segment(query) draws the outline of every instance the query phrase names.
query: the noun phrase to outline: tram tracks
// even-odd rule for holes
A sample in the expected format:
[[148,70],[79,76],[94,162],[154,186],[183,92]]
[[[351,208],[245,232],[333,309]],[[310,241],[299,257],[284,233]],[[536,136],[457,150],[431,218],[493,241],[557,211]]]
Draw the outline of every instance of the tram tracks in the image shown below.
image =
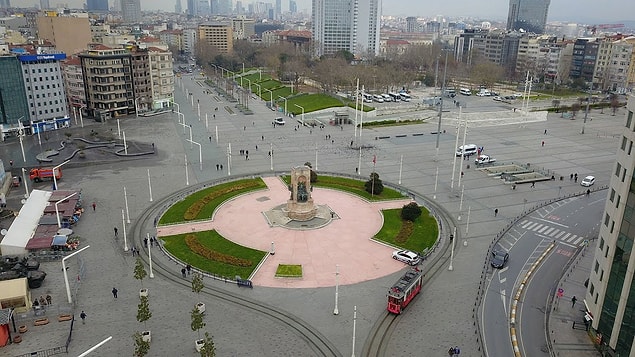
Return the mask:
[[[390,340],[398,325],[401,315],[394,315],[385,310],[371,330],[362,350],[362,356],[367,357],[383,357],[389,355],[388,347]],[[422,282],[422,288],[420,294],[425,295],[426,287],[430,285],[432,278],[439,274],[449,261],[450,257],[450,248],[451,244],[445,244],[439,253],[431,260],[430,264],[424,267],[425,273]],[[450,214],[444,210],[437,207],[437,211],[440,215],[444,227],[450,227],[452,223],[452,218]],[[404,311],[405,314],[409,314],[412,307]],[[455,244],[460,240],[456,237]],[[448,228],[448,234],[450,233]]]
[[[311,349],[314,355],[328,357],[333,356],[338,357],[342,355],[332,343],[322,334],[301,318],[275,307],[208,284],[201,292],[200,295],[213,299],[221,300],[226,303],[230,303],[247,310],[258,313],[286,326],[304,340]],[[142,247],[141,240],[145,235],[152,221],[152,217],[165,205],[171,203],[185,191],[192,189],[187,189],[175,193],[156,202],[154,206],[147,209],[132,226],[132,235],[137,241],[137,246]],[[182,278],[179,272],[170,268],[158,260],[153,260],[153,272],[172,282],[175,286],[179,286],[187,290],[191,289],[190,282]],[[139,256],[147,263],[147,253]]]

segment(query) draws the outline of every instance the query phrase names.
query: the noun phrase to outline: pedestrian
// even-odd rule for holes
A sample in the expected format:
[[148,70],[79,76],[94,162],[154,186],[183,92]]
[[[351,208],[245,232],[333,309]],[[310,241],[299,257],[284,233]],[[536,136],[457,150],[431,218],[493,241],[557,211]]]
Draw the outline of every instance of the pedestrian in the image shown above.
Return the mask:
[[51,305],[52,303],[52,298],[51,296],[47,294],[46,299],[47,305]]
[[152,145],[153,151],[155,147],[155,145],[153,142]]
[[495,217],[496,217],[498,213],[498,209],[497,207],[494,211],[494,213]]
[[220,168],[221,172],[223,170],[223,166],[221,163]]
[[132,247],[131,250],[132,255],[134,258],[136,254],[135,250],[135,247]]
[[270,158],[271,154],[271,151],[268,151],[268,155]]
[[574,182],[577,183],[577,178],[578,180],[577,176],[574,176]]
[[219,164],[216,164],[216,169],[218,172],[220,165]]
[[455,355],[459,355],[460,354],[460,350],[457,345],[456,347],[455,345],[454,349],[454,353]]
[[574,180],[573,179],[574,174],[572,172],[570,175],[570,180]]
[[547,135],[547,129],[544,130],[544,135]]
[[249,160],[249,155],[247,154],[246,156],[245,154],[246,160]]
[[448,351],[448,355],[450,356],[454,356],[454,348],[452,347],[450,347]]
[[210,135],[209,137],[209,141],[211,142],[212,141],[212,137]]
[[80,314],[80,318],[82,319],[82,324],[85,324],[85,318],[87,317],[86,313],[82,310]]
[[334,139],[330,140],[332,141],[332,144],[334,144]]
[[586,194],[588,197],[590,194],[590,189],[587,189]]
[[258,145],[255,145],[255,149],[258,150]]
[[245,132],[246,130],[246,126],[245,125],[243,129],[244,129]]
[[264,141],[264,136],[265,135],[261,136],[262,141]]
[[92,207],[94,212],[96,209],[96,203],[94,202],[92,202]]
[[11,160],[9,161],[11,168],[13,165],[13,160]]
[[117,237],[118,237],[118,228],[116,227],[114,227],[114,236]]
[[147,249],[148,245],[148,239],[147,237],[143,239],[144,243],[144,245]]
[[531,189],[532,188],[536,187],[535,186],[535,181],[532,181]]
[[541,147],[542,145],[544,148],[545,143],[544,139],[541,143]]
[[117,297],[118,290],[114,287],[113,286],[112,293],[114,298],[118,298]]
[[249,151],[247,150],[245,150],[245,154],[248,156],[249,155]]
[[351,140],[350,145],[352,147],[354,142],[355,141]]
[[184,266],[181,270],[182,276],[184,278],[186,278],[186,269]]
[[190,275],[191,273],[191,266],[192,265],[188,264],[186,266],[187,275]]
[[572,308],[574,307],[577,300],[577,299],[574,295],[571,299],[572,304]]
[[578,175],[576,172],[574,175],[574,179],[577,180],[578,176]]
[[342,132],[343,130],[343,126],[340,126],[341,130]]

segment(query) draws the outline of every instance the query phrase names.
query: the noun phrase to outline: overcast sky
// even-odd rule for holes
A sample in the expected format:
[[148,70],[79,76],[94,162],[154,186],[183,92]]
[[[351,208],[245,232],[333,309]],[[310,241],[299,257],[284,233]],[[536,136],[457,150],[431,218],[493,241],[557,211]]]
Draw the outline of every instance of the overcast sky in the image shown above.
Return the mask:
[[[383,0],[383,15],[394,15],[428,17],[443,15],[447,17],[472,17],[506,21],[509,0],[462,0],[440,1],[402,0]],[[622,21],[635,20],[635,0],[551,0],[548,21],[563,21],[578,22],[590,24],[613,23]],[[152,10],[161,9],[167,11],[173,11],[176,0],[141,0],[142,10]],[[80,7],[86,1],[76,0],[49,0],[50,5],[54,6],[60,3],[65,3],[72,7]],[[299,10],[309,13],[311,6],[311,0],[296,0]],[[34,5],[39,4],[39,0],[10,0],[14,6]],[[283,12],[288,10],[288,0],[282,0]],[[186,8],[187,0],[181,0],[182,8]],[[257,0],[259,1],[275,3],[275,0]],[[251,0],[242,0],[243,4],[249,4]],[[110,0],[111,7],[115,0]]]

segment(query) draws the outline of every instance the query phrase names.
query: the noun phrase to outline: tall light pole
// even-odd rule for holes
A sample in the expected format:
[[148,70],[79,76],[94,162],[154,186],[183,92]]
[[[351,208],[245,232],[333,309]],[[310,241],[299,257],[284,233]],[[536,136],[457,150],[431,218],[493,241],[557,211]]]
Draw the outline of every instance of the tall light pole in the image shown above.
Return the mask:
[[263,90],[268,91],[270,94],[270,107],[273,108],[273,94],[271,90],[266,88],[263,88]]
[[22,155],[24,163],[26,163],[26,159],[25,154],[23,143],[24,130],[21,120],[25,117],[23,116],[18,119],[18,132],[19,140],[21,148]]
[[52,172],[54,184],[54,190],[57,190],[57,186],[56,171],[58,169],[65,164],[71,161],[69,160],[67,160],[60,164],[54,167],[53,166]]
[[358,307],[354,306],[353,326],[352,347],[352,357],[355,357],[355,351],[356,333],[356,324],[357,312],[357,308]]
[[589,109],[591,92],[592,88],[592,83],[591,81],[590,86],[588,92],[586,107],[585,112],[581,134],[584,134],[585,132],[585,125],[587,120]]
[[124,192],[125,207],[127,218],[127,223],[130,224],[130,220],[128,204],[127,193],[125,185],[123,188]]
[[200,168],[201,172],[203,170],[202,157],[202,145],[200,143],[190,140],[189,140],[191,143],[196,144],[199,148],[199,154]]
[[57,220],[58,228],[61,228],[61,223],[59,215],[58,204],[69,199],[78,193],[79,192],[75,192],[75,193],[63,198],[55,203],[55,207],[56,215]]
[[[154,278],[152,262],[152,257],[151,253],[152,249],[151,247],[149,250],[148,248],[149,266],[149,278]],[[149,241],[149,233],[147,233],[147,237],[146,237]],[[158,245],[158,242],[157,243]]]
[[455,245],[454,243],[456,239],[456,225],[453,230],[453,236],[452,234],[453,239],[451,239],[451,251],[450,264],[448,268],[449,271],[453,271],[453,267],[454,249]]
[[282,98],[283,99],[285,104],[284,105],[284,114],[287,115],[287,98],[280,96],[278,96],[278,98]]
[[231,143],[228,143],[227,152],[227,161],[228,171],[228,175],[231,175]]
[[338,305],[338,301],[339,281],[339,265],[336,265],[336,270],[335,275],[336,279],[335,296],[335,307],[333,313],[334,315],[338,315],[339,314]]
[[305,110],[304,107],[300,106],[301,105],[294,104],[294,105],[302,110],[301,115],[301,122],[304,127],[304,114]]
[[186,186],[189,186],[189,177],[187,160],[187,156],[185,153],[185,172],[186,182]]
[[254,83],[254,86],[255,84],[258,88],[259,89],[258,96],[261,97],[261,92],[262,88],[261,90],[261,85],[257,83]]
[[152,202],[153,201],[152,192],[151,184],[150,171],[151,170],[147,169],[147,175],[148,179],[149,189],[150,202]]
[[122,216],[122,225],[123,229],[124,245],[124,251],[126,251],[127,252],[129,250],[127,244],[127,238],[126,223],[125,218],[124,211],[123,209],[121,210]]
[[25,198],[29,198],[29,191],[28,186],[26,173],[26,169],[24,168],[21,169],[22,172],[23,180],[25,187]]
[[70,305],[73,302],[69,283],[68,278],[68,273],[66,267],[66,260],[79,253],[90,247],[90,245],[87,245],[87,246],[80,249],[62,258],[62,269],[64,277],[65,284],[67,295],[67,300]]
[[273,171],[273,157],[274,155],[273,150],[272,143],[270,143],[270,170]]

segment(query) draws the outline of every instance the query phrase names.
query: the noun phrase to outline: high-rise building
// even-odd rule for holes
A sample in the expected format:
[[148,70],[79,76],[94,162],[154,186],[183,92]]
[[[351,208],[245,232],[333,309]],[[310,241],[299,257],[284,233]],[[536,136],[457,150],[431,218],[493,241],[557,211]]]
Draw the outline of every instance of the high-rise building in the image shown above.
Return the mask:
[[87,9],[88,11],[97,12],[107,12],[109,9],[109,5],[108,0],[87,0]]
[[38,39],[50,41],[58,50],[69,55],[85,50],[88,43],[92,41],[89,19],[86,17],[64,16],[37,16],[36,21],[37,25]]
[[281,0],[276,0],[275,3],[275,15],[276,19],[279,19],[282,12],[281,4]]
[[0,0],[0,8],[9,8],[11,7],[10,0]]
[[587,310],[584,316],[590,323],[597,342],[602,346],[609,356],[627,356],[635,354],[635,345],[633,341],[635,334],[635,282],[634,278],[635,260],[632,225],[635,220],[635,179],[633,175],[635,168],[635,153],[632,149],[635,141],[635,95],[629,96],[625,118],[625,126],[622,131],[614,168],[611,172],[607,198],[601,223],[595,256],[592,264],[584,304]]
[[181,0],[176,0],[175,7],[175,13],[180,13],[178,14],[182,13],[182,9]]
[[345,50],[361,57],[379,54],[380,9],[378,0],[313,0],[312,7],[312,29],[317,56],[333,54],[341,50]]
[[40,0],[40,9],[44,10],[46,9],[50,9],[49,1],[47,0]]
[[208,23],[200,24],[198,28],[198,36],[199,40],[213,47],[221,53],[230,53],[233,49],[233,32],[232,25],[230,24],[219,22],[210,22]]
[[140,0],[121,0],[121,5],[123,16],[124,22],[132,23],[141,21],[141,9]]
[[207,16],[211,14],[210,5],[210,4],[209,0],[198,0],[196,8],[197,8],[197,15],[200,16]]
[[19,122],[28,122],[29,114],[29,110],[24,82],[22,75],[22,70],[20,62],[15,55],[4,55],[0,57],[0,77],[3,81],[0,81],[0,126],[3,136],[10,128],[17,128]]
[[192,16],[196,16],[197,14],[197,1],[195,0],[187,0],[187,15]]
[[297,13],[297,4],[295,0],[290,0],[289,3],[289,11],[292,15],[293,14]]
[[545,28],[550,0],[510,0],[507,24],[507,30],[522,30],[539,34],[543,33]]
[[600,45],[600,40],[593,38],[580,38],[575,41],[573,49],[572,60],[569,75],[570,79],[576,79],[581,78],[586,82],[593,82],[594,77],[596,62]]

